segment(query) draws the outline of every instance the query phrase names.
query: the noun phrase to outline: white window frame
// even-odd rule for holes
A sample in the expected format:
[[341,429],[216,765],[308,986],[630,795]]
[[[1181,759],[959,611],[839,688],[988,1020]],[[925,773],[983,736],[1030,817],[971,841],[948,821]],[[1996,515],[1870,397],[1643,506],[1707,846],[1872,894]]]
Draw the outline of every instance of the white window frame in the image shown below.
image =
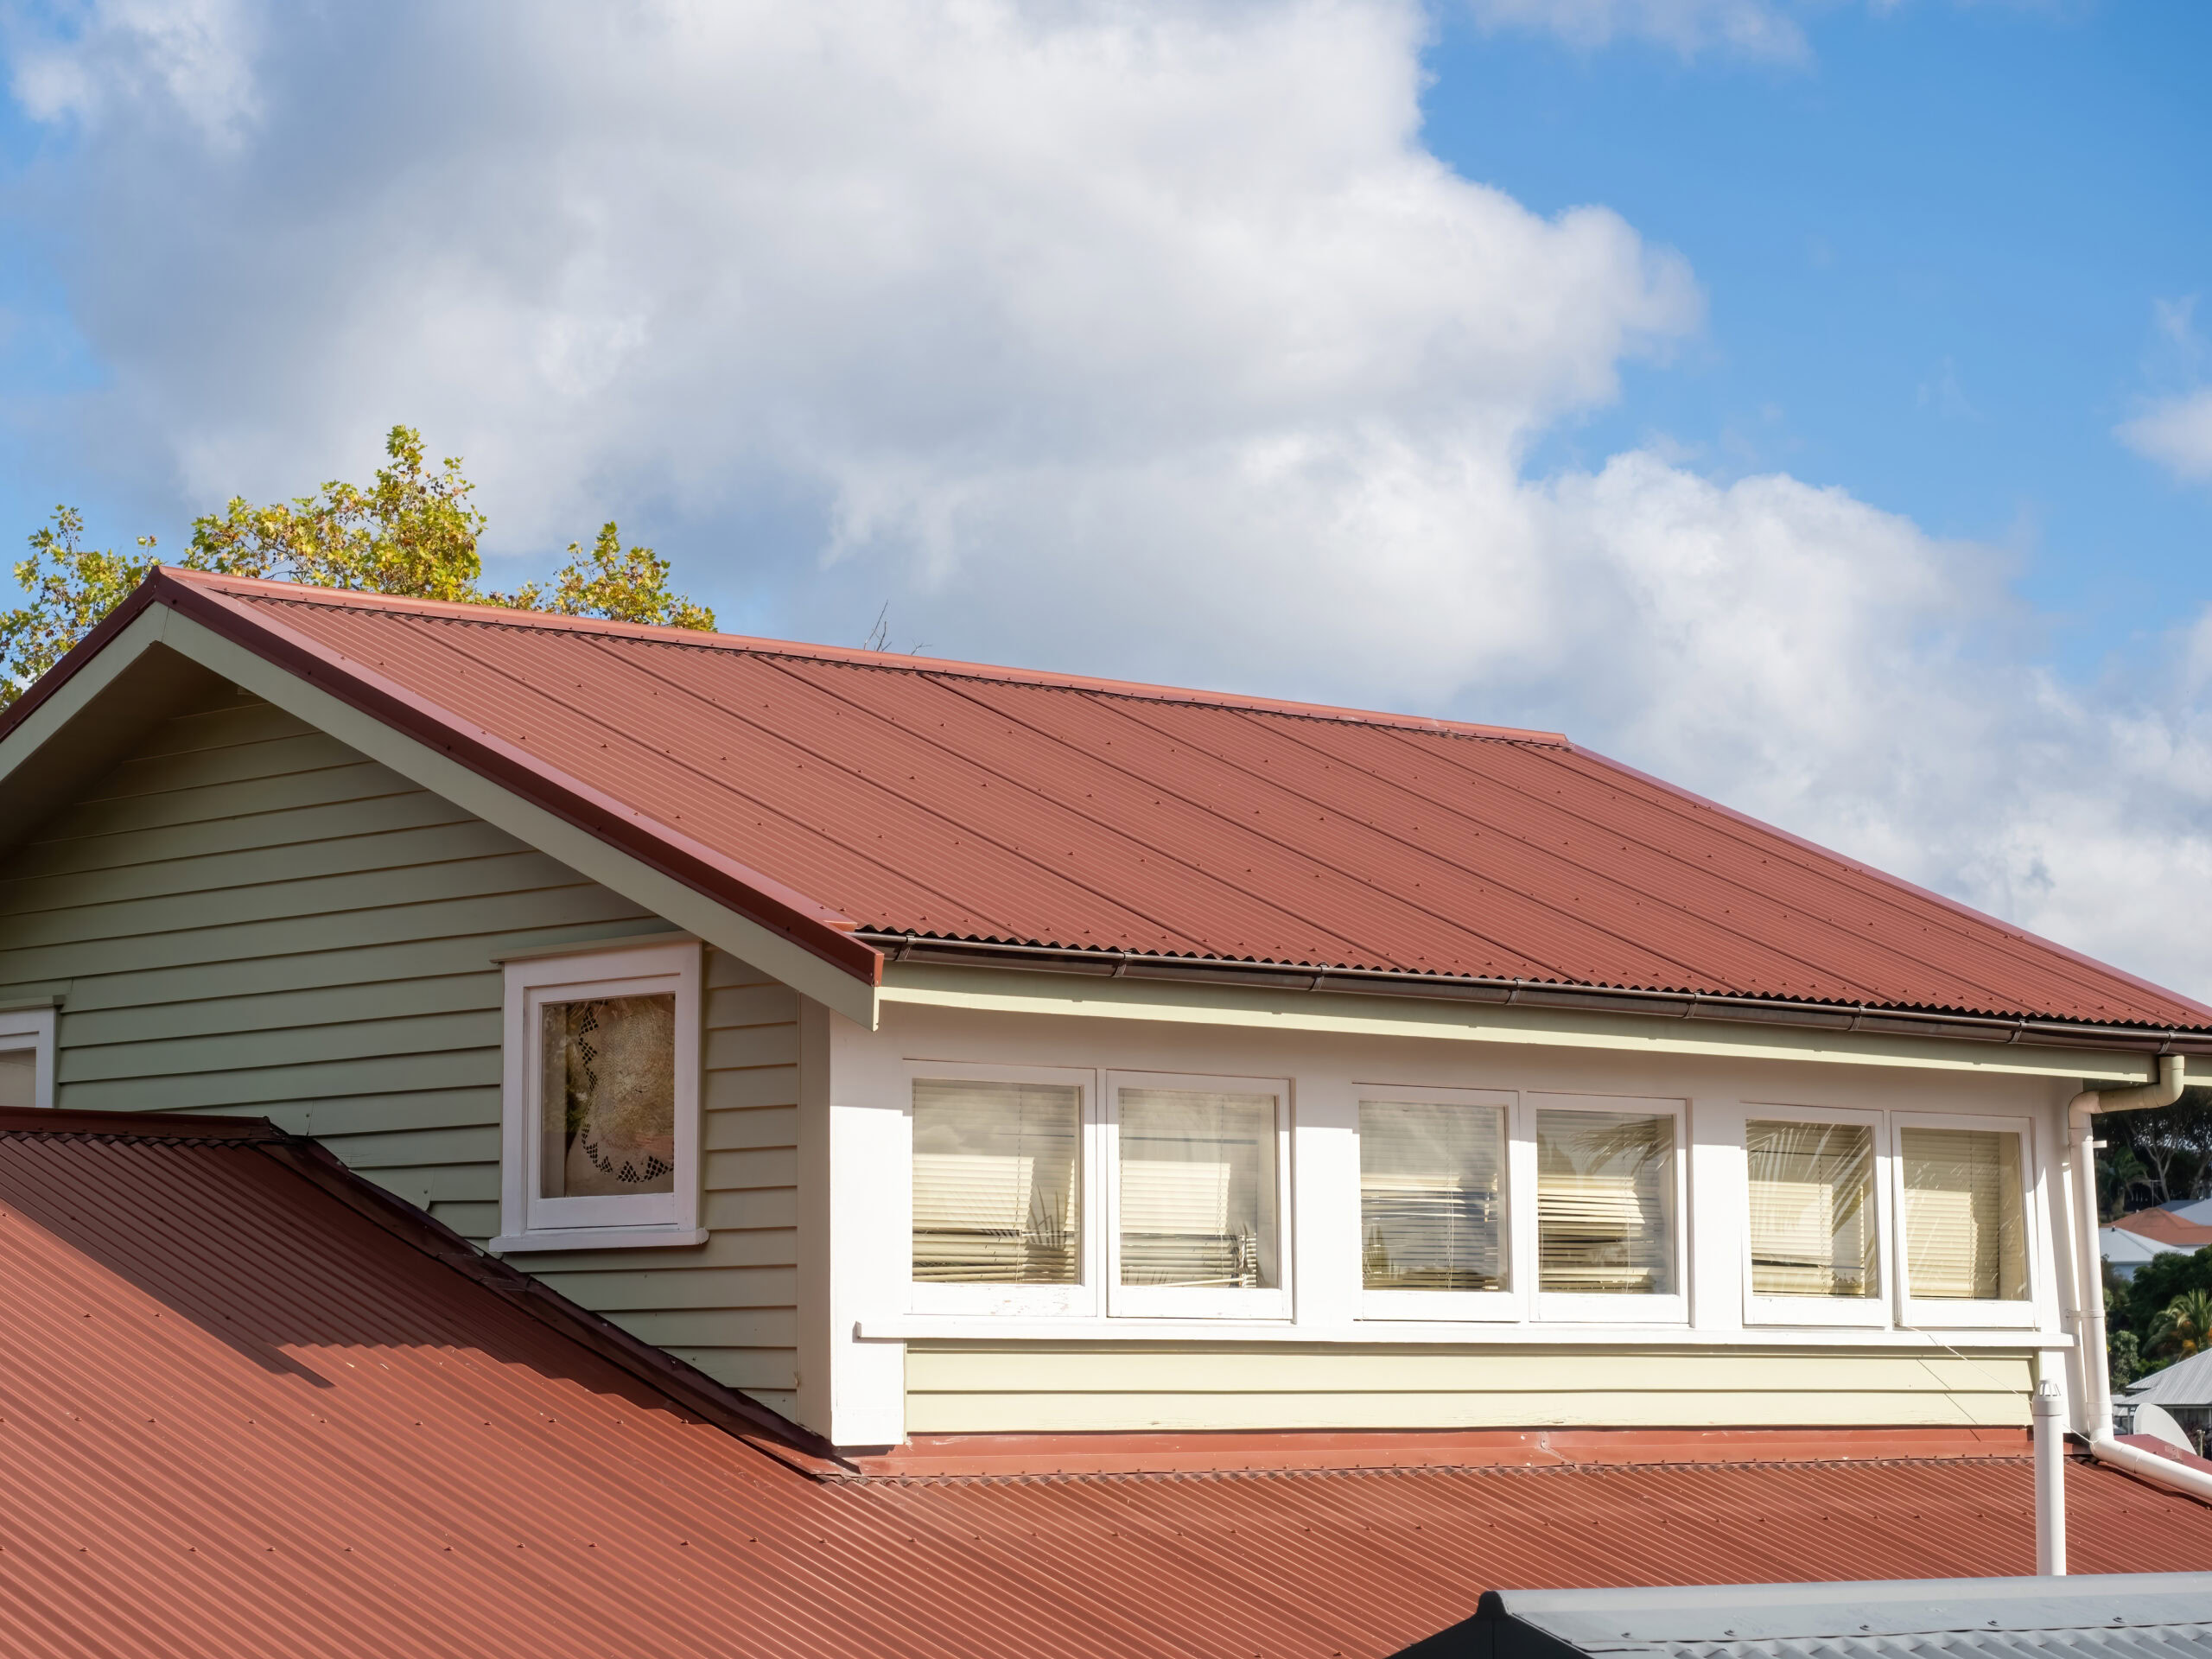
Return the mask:
[[[1615,1325],[1688,1325],[1692,1268],[1688,1168],[1691,1151],[1687,1099],[1524,1090],[1521,1098],[1522,1124],[1514,1177],[1526,1200],[1517,1205],[1516,1255],[1523,1262],[1535,1319],[1540,1322]],[[1673,1172],[1673,1241],[1675,1292],[1669,1294],[1596,1294],[1543,1292],[1538,1245],[1537,1113],[1544,1110],[1640,1114],[1669,1118],[1674,1124]]]
[[50,1005],[0,1010],[0,1052],[31,1051],[34,1056],[33,1108],[49,1110],[54,1107],[56,1009]]
[[[1517,1223],[1520,1210],[1516,1150],[1518,1142],[1517,1091],[1358,1083],[1351,1087],[1357,1144],[1359,1107],[1368,1103],[1429,1103],[1499,1110],[1501,1115],[1502,1151],[1501,1187],[1504,1211],[1502,1243],[1506,1288],[1497,1293],[1370,1289],[1363,1282],[1364,1224],[1357,1236],[1359,1313],[1362,1320],[1495,1322],[1519,1322],[1523,1317],[1525,1275]],[[1361,1215],[1360,1171],[1357,1159],[1353,1171],[1355,1216]]]
[[[1910,1329],[2036,1328],[2040,1322],[2038,1297],[2043,1281],[2038,1245],[2040,1229],[2037,1194],[2041,1183],[2040,1155],[2032,1117],[2015,1116],[1919,1112],[1891,1112],[1893,1146],[1893,1251],[1896,1261],[1897,1324]],[[2020,1137],[2021,1213],[2027,1296],[2019,1301],[1914,1298],[1906,1243],[1904,1130],[1914,1127],[2016,1134]]]
[[[913,1313],[997,1316],[1095,1318],[1101,1314],[1105,1230],[1096,1173],[1099,1162],[1099,1073],[1094,1069],[909,1060],[903,1110],[906,1179],[899,1188],[902,1207],[898,1230],[905,1261],[901,1272],[909,1287],[909,1307]],[[913,1083],[924,1078],[985,1083],[1032,1084],[1077,1088],[1080,1097],[1077,1186],[1081,1209],[1077,1281],[1071,1286],[944,1284],[913,1280]]]
[[[701,1177],[703,948],[696,939],[678,943],[510,960],[505,963],[502,1229],[490,1248],[498,1252],[692,1245],[705,1242],[699,1224]],[[675,1044],[676,1173],[670,1194],[538,1198],[537,1075],[542,1065],[537,1012],[545,1002],[672,993],[676,996]]]
[[[1892,1158],[1885,1113],[1876,1110],[1746,1102],[1742,1104],[1745,1126],[1739,1148],[1745,1156],[1741,1205],[1741,1262],[1745,1325],[1808,1327],[1889,1327],[1892,1321],[1897,1256],[1892,1243]],[[1873,1153],[1874,1238],[1877,1271],[1877,1295],[1859,1299],[1760,1296],[1754,1289],[1749,1204],[1748,1126],[1752,1120],[1866,1127],[1872,1131]]]
[[[1287,1077],[1262,1077],[1109,1071],[1102,1080],[1097,1187],[1105,1240],[1103,1262],[1109,1315],[1115,1317],[1160,1319],[1290,1320],[1294,1306],[1294,1247],[1298,1230],[1293,1207],[1292,1160],[1294,1116],[1292,1080]],[[1121,1284],[1119,1096],[1123,1088],[1232,1094],[1272,1094],[1276,1103],[1275,1194],[1277,1287],[1248,1290]]]

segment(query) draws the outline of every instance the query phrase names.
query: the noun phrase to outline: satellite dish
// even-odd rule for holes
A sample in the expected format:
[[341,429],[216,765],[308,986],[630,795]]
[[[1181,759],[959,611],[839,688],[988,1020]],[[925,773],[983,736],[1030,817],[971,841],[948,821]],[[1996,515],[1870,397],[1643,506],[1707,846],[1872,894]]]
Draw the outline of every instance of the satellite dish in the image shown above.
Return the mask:
[[2145,1401],[2135,1407],[2133,1431],[2134,1434],[2152,1436],[2183,1452],[2193,1452],[2191,1439],[2171,1414],[2160,1406]]

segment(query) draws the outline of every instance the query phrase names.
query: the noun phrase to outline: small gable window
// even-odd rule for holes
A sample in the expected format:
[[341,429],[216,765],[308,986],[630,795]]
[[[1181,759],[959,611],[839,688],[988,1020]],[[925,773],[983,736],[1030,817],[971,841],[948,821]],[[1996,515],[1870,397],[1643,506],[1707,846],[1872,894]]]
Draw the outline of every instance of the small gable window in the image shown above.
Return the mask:
[[55,1013],[52,1006],[43,1005],[33,1008],[0,1009],[0,1108],[51,1108],[54,1104]]
[[494,1247],[505,1250],[697,1243],[701,946],[689,941],[506,962],[503,1225]]

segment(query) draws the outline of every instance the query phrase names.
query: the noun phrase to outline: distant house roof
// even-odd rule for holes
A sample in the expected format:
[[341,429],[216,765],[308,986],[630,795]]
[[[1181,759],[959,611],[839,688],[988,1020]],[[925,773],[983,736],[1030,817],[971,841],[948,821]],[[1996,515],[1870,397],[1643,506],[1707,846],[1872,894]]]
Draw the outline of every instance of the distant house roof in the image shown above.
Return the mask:
[[2182,1246],[2160,1241],[2140,1233],[2107,1225],[2098,1230],[2100,1254],[2103,1259],[2117,1267],[2139,1266],[2162,1254],[2183,1253]]
[[1486,1596],[1474,1622],[1417,1648],[1420,1659],[1443,1659],[1459,1650],[1486,1659],[1562,1659],[1565,1654],[1605,1655],[1613,1659],[1807,1659],[1846,1653],[1865,1659],[1923,1659],[1933,1652],[1993,1659],[2045,1659],[2052,1652],[2130,1659],[2152,1652],[2178,1659],[2212,1659],[2212,1572],[2066,1577],[1502,1592]]
[[[1484,1589],[1520,1584],[1794,1580],[1826,1573],[1967,1575],[2024,1572],[2032,1560],[2031,1463],[2017,1435],[2007,1456],[1847,1458],[1848,1433],[1806,1461],[957,1478],[861,1476],[779,1419],[621,1335],[349,1173],[315,1145],[244,1120],[0,1110],[0,1353],[10,1468],[0,1522],[0,1647],[35,1653],[403,1656],[480,1659],[694,1655],[987,1659],[1384,1656],[1470,1615]],[[2076,1567],[2187,1569],[2212,1559],[2212,1508],[2083,1461],[2067,1472]]]
[[164,569],[0,721],[2,737],[141,609],[161,603],[768,923],[855,976],[874,981],[885,955],[948,942],[1160,963],[1265,964],[1286,969],[1829,1006],[1855,1020],[1869,1009],[2212,1033],[2212,1009],[1596,755],[1556,734],[845,650],[226,580]]
[[2124,1398],[2129,1402],[2153,1403],[2168,1408],[2212,1407],[2212,1350],[2189,1357],[2146,1376],[2124,1391]]
[[2111,1228],[2182,1249],[2194,1250],[2212,1243],[2212,1226],[2185,1218],[2172,1210],[2155,1207],[2119,1217],[2110,1224]]

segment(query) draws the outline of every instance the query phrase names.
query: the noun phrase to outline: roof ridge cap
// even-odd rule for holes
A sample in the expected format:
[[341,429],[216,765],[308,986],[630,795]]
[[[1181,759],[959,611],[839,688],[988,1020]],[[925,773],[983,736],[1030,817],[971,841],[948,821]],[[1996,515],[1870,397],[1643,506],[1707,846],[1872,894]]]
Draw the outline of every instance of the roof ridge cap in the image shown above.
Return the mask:
[[886,671],[926,674],[1250,712],[1468,737],[1551,748],[1574,747],[1563,733],[1247,694],[824,645],[529,611],[505,606],[416,599],[265,579],[232,577],[164,565],[163,572],[192,586],[248,600],[418,616],[442,620],[638,640],[642,643],[823,662]]

